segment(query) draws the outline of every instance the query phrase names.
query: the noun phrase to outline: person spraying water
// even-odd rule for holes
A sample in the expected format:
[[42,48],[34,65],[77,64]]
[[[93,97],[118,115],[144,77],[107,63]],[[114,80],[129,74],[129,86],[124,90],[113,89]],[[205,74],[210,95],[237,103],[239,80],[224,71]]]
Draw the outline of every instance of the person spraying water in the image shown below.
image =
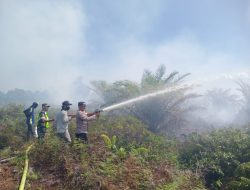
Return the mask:
[[76,138],[84,143],[88,143],[88,122],[94,120],[98,119],[100,115],[101,110],[96,110],[95,112],[91,113],[86,111],[86,104],[84,101],[80,101],[79,103],[78,101],[78,110],[76,114],[76,132],[75,134]]

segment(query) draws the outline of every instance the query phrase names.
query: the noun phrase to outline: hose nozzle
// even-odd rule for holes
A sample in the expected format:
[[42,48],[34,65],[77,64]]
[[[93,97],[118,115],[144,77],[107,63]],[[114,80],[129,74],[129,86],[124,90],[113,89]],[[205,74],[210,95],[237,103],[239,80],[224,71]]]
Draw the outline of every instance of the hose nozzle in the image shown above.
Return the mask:
[[104,111],[101,109],[97,109],[93,112],[95,113],[99,113]]

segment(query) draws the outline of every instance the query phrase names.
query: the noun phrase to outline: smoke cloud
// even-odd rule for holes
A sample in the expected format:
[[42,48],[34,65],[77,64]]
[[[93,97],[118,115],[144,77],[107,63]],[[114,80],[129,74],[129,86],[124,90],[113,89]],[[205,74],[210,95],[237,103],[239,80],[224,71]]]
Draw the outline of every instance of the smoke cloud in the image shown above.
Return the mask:
[[[34,91],[48,91],[53,97],[55,103],[60,103],[66,99],[74,101],[81,99],[89,101],[93,95],[93,91],[89,90],[89,80],[104,80],[110,82],[124,79],[139,82],[144,69],[155,70],[159,65],[164,64],[168,73],[175,71],[182,73],[192,73],[187,82],[201,84],[205,90],[214,87],[235,88],[234,78],[249,78],[249,57],[248,53],[250,41],[249,8],[249,3],[243,1],[239,2],[217,1],[202,2],[190,1],[181,5],[177,2],[158,0],[154,2],[150,1],[127,1],[122,4],[109,0],[102,4],[98,1],[65,0],[39,0],[35,1],[27,0],[20,1],[16,0],[1,0],[0,5],[0,62],[1,66],[0,75],[0,86],[3,93],[16,88]],[[198,7],[195,11],[193,7]]]

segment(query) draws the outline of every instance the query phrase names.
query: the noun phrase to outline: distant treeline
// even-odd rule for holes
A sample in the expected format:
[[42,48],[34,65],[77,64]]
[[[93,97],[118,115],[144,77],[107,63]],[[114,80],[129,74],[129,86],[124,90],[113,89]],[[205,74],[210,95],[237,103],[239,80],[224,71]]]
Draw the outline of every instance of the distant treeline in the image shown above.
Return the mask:
[[0,91],[0,106],[3,106],[12,103],[28,105],[35,101],[42,102],[47,102],[52,98],[48,95],[50,94],[46,91],[37,91],[33,92],[28,90],[18,89],[12,89],[14,90],[9,90],[9,91],[5,93]]

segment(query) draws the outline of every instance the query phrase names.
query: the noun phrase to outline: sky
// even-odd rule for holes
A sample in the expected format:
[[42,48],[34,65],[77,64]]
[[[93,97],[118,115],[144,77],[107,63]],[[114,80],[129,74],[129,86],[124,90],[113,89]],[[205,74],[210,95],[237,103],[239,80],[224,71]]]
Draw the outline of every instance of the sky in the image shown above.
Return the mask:
[[53,94],[58,101],[77,95],[74,93],[81,93],[85,96],[92,96],[85,93],[86,88],[91,80],[104,80],[108,82],[114,82],[118,80],[130,80],[139,82],[145,69],[155,71],[160,65],[165,64],[168,73],[179,70],[180,74],[191,73],[187,81],[197,83],[210,88],[234,88],[232,81],[240,79],[250,80],[250,1],[246,0],[128,0],[52,0],[0,0],[0,90],[4,92],[16,88],[34,91],[39,90],[46,90]]

